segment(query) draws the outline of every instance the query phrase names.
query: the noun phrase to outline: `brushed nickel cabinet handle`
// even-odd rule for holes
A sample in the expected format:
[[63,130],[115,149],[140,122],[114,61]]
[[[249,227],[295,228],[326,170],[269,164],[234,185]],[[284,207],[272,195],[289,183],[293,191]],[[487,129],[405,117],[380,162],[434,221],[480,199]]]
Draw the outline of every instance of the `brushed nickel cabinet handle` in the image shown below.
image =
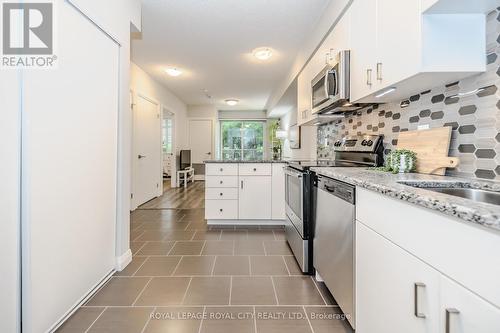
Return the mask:
[[220,212],[223,212],[223,209],[220,209]]
[[220,168],[220,172],[223,172],[223,168]]
[[381,81],[383,80],[382,71],[382,63],[380,62],[378,63],[377,64],[377,80]]
[[220,184],[223,184],[223,181],[221,179]]
[[255,168],[252,170],[255,172],[258,170]]
[[451,315],[454,314],[458,315],[460,313],[457,309],[453,308],[447,308],[446,311],[446,316],[445,329],[445,333],[451,333]]
[[220,193],[220,196],[223,196],[223,193]]
[[366,73],[367,77],[366,84],[370,86],[372,85],[372,69],[367,69]]
[[243,179],[241,182],[241,188],[242,190],[244,185],[243,184]]
[[427,286],[423,283],[417,282],[414,285],[414,313],[417,318],[426,318],[426,315],[423,313],[419,311],[419,301],[418,294],[419,288],[424,288]]

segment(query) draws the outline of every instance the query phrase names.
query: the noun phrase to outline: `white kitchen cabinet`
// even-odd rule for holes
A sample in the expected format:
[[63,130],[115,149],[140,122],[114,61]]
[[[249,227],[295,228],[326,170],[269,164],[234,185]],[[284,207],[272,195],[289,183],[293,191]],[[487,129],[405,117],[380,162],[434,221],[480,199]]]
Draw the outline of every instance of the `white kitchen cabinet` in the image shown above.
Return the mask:
[[285,203],[285,177],[284,170],[285,164],[275,163],[272,167],[272,220],[286,220]]
[[238,215],[240,220],[271,220],[272,180],[272,176],[239,176],[239,198],[238,202],[239,204]]
[[234,220],[238,219],[238,200],[205,200],[205,218],[211,220]]
[[[371,94],[375,88],[375,76],[376,64],[373,60],[373,56],[377,51],[377,32],[376,27],[377,23],[376,16],[377,2],[373,0],[355,0],[350,8],[351,16],[357,19],[351,25],[351,100],[357,100]],[[357,22],[363,22],[363,24],[355,24]]]
[[[461,1],[457,2],[426,0],[355,0],[349,11],[351,18],[351,52],[353,56],[351,66],[351,101],[362,103],[385,103],[403,99],[433,87],[456,81],[468,76],[485,71],[486,67],[485,52],[485,12],[480,12],[487,1],[470,2],[466,5]],[[443,10],[435,12],[431,10],[423,13],[423,8],[437,8],[443,2],[442,8],[447,8],[448,12]],[[396,89],[389,94],[376,97],[390,88]]]
[[442,276],[441,281],[441,300],[440,305],[441,323],[439,332],[454,333],[496,333],[500,332],[500,309],[493,306],[453,281],[446,277]]
[[389,333],[393,332],[418,333],[438,332],[439,322],[439,288],[440,276],[438,272],[361,223],[357,221],[356,233],[356,333]]

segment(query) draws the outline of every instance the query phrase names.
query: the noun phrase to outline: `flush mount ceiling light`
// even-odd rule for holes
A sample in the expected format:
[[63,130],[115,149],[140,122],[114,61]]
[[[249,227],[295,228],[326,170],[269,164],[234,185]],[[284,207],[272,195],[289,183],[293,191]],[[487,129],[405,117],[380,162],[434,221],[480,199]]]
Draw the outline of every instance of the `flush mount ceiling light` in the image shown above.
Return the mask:
[[256,49],[252,52],[255,57],[260,60],[264,61],[269,59],[272,57],[273,53],[272,49],[271,49],[267,47],[262,47]]
[[230,106],[234,106],[238,104],[239,102],[239,100],[235,99],[227,99],[226,98],[225,103]]
[[171,67],[166,69],[165,68],[165,72],[169,75],[173,77],[177,77],[181,75],[182,73],[182,71],[177,68]]
[[375,98],[379,98],[391,93],[397,90],[396,89],[395,87],[391,87],[386,90],[375,96]]

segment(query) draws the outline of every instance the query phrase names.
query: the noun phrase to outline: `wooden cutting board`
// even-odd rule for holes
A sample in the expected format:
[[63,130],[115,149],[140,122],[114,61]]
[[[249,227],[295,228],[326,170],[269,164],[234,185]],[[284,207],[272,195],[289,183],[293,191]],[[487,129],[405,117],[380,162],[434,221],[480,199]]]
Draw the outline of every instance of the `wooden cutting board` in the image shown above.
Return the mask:
[[425,130],[401,132],[399,135],[397,149],[407,149],[413,151],[417,154],[417,161],[416,172],[425,174],[444,175],[447,168],[454,168],[458,166],[459,162],[458,158],[448,157],[452,131],[452,127],[446,127]]

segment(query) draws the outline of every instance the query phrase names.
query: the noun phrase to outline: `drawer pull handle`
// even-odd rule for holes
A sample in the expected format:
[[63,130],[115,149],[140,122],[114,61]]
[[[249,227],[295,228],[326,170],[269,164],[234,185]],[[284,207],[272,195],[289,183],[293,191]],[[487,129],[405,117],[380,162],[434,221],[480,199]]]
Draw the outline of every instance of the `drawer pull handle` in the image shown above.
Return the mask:
[[445,333],[451,333],[451,314],[457,314],[457,316],[460,312],[457,309],[453,308],[447,308],[446,311]]
[[258,170],[255,168],[252,170],[255,172]]
[[220,193],[220,196],[223,196],[223,193]]
[[223,209],[220,209],[220,212],[223,212]]
[[424,288],[427,286],[423,283],[418,282],[414,284],[414,313],[417,318],[426,318],[426,316],[425,314],[420,312],[419,309],[419,301],[418,294],[419,288]]
[[378,62],[380,63],[377,63],[377,80],[381,81],[383,80],[382,71],[382,63]]
[[243,180],[241,182],[241,189],[243,189],[244,185]]
[[223,172],[223,168],[220,168],[220,172]]
[[372,85],[372,69],[367,69],[366,73],[367,75],[367,79],[366,84],[370,86]]
[[223,181],[221,179],[220,184],[223,184]]

